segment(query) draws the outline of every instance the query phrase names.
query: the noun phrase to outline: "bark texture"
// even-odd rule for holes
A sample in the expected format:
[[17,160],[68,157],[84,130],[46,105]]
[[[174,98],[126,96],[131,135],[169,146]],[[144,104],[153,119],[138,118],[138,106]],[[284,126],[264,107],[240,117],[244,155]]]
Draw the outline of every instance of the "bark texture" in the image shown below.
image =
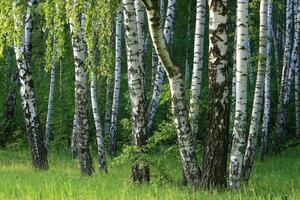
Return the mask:
[[111,122],[110,133],[110,142],[109,151],[111,156],[115,155],[116,153],[116,141],[117,131],[118,119],[119,99],[120,92],[121,72],[121,53],[122,45],[121,47],[122,31],[122,17],[123,19],[122,11],[123,10],[119,9],[116,18],[116,25],[115,46],[115,62],[114,83],[113,99],[112,106]]
[[[83,34],[84,30],[85,20],[85,15],[82,10],[82,13],[71,13],[70,20],[70,26],[72,42],[74,60],[75,70],[75,98],[76,122],[77,135],[76,140],[77,144],[77,151],[79,159],[80,165],[80,170],[82,175],[92,175],[94,170],[92,166],[92,160],[89,147],[89,130],[87,110],[87,90],[88,86],[87,81],[87,72],[85,64],[86,52],[87,52]],[[73,8],[71,12],[75,12]]]
[[[139,44],[139,38],[137,32],[136,12],[135,11],[134,0],[123,0],[123,13],[124,17],[125,37],[127,57],[127,66],[129,94],[130,98],[131,106],[131,114],[133,141],[134,145],[138,148],[142,147],[146,142],[146,112],[145,101],[146,103],[145,94],[145,76],[143,66],[141,66],[139,54],[140,47]],[[132,169],[132,177],[134,182],[150,181],[149,167],[146,163],[140,164],[139,160],[133,162]]]
[[197,0],[196,18],[195,31],[194,46],[193,69],[192,74],[191,91],[190,106],[189,115],[192,131],[192,133],[196,135],[198,133],[199,115],[199,102],[201,89],[202,79],[203,62],[204,54],[204,38],[205,24],[206,4],[206,0]]
[[268,13],[268,0],[260,0],[260,17],[259,40],[259,57],[257,74],[255,90],[252,112],[250,128],[248,138],[246,149],[244,157],[243,168],[243,180],[248,181],[250,177],[251,170],[253,165],[258,134],[260,126],[260,122],[262,105],[264,90],[265,71],[267,58],[267,48],[268,36],[267,31],[268,27],[267,23]]
[[159,7],[158,2],[149,0],[142,0],[145,7],[148,18],[148,23],[151,36],[153,43],[160,61],[166,70],[168,79],[170,84],[172,104],[172,109],[174,117],[174,122],[177,134],[179,149],[183,171],[188,183],[188,184],[196,186],[200,185],[200,170],[196,160],[196,156],[195,145],[194,137],[192,133],[188,116],[188,112],[185,104],[184,81],[182,74],[179,67],[174,65],[170,58],[169,53],[167,49],[167,43],[162,29],[160,23]]
[[247,72],[249,61],[247,48],[248,36],[248,8],[249,4],[248,0],[241,0],[237,2],[237,28],[236,59],[236,98],[235,117],[233,131],[232,149],[231,150],[229,172],[229,187],[233,189],[240,189],[241,176],[243,160],[243,152],[245,145],[246,119],[247,97]]
[[209,0],[209,7],[210,16],[209,21],[209,104],[208,119],[209,123],[205,142],[202,173],[202,186],[206,189],[218,189],[225,188],[227,185],[226,181],[227,171],[228,134],[229,120],[229,111],[228,98],[229,94],[228,81],[228,69],[227,52],[228,48],[227,19],[227,1]]
[[32,76],[31,71],[30,61],[31,47],[31,37],[33,28],[32,23],[32,17],[33,7],[36,2],[33,0],[29,0],[27,12],[25,18],[25,22],[23,22],[23,17],[18,14],[14,16],[15,24],[15,30],[19,29],[20,26],[25,28],[21,36],[19,43],[15,42],[15,50],[17,66],[18,66],[20,86],[20,93],[22,101],[24,115],[27,132],[27,137],[31,152],[32,159],[32,163],[35,168],[42,169],[48,169],[47,152],[44,143],[40,125],[35,96],[34,85]]

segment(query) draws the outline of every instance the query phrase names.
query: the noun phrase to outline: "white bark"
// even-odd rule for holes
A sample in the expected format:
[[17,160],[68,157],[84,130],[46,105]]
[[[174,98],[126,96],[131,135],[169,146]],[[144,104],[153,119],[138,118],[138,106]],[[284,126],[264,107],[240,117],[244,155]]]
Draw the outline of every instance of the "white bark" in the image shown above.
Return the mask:
[[[71,13],[69,21],[70,25],[71,34],[73,51],[75,70],[75,100],[77,128],[77,150],[79,158],[81,174],[84,175],[92,175],[93,171],[92,162],[89,146],[89,129],[87,111],[87,91],[88,87],[87,80],[87,72],[85,64],[86,54],[87,50],[86,48],[86,44],[84,40],[85,13]],[[71,8],[72,12],[74,12],[74,8]],[[77,26],[74,26],[74,23],[77,23]]]
[[258,62],[258,68],[256,82],[254,99],[252,111],[250,128],[248,138],[247,145],[244,157],[243,170],[243,180],[248,181],[250,176],[251,170],[253,165],[257,140],[260,124],[261,113],[264,90],[265,71],[267,56],[268,31],[267,18],[268,20],[268,0],[260,0],[260,16],[259,39],[259,56],[260,58]]
[[[125,37],[127,57],[127,66],[129,94],[130,98],[131,106],[131,116],[132,128],[133,144],[137,147],[142,147],[146,142],[146,126],[145,87],[145,76],[143,67],[139,61],[139,48],[140,50],[139,42],[139,38],[137,33],[136,12],[135,14],[134,0],[123,0],[123,11],[124,19]],[[140,182],[143,180],[149,180],[149,173],[147,165],[142,165],[134,162],[132,166],[132,177],[134,182]]]
[[51,128],[51,124],[53,108],[53,103],[55,84],[56,67],[57,63],[57,56],[55,44],[55,38],[54,38],[53,57],[53,62],[51,68],[50,83],[50,87],[48,101],[47,116],[46,123],[46,127],[44,143],[44,144],[47,150],[48,148],[49,140]]
[[[25,118],[25,122],[27,131],[27,137],[31,152],[33,166],[40,169],[48,169],[47,152],[44,145],[38,114],[36,103],[34,87],[31,71],[30,61],[31,47],[32,23],[32,10],[36,0],[28,0],[28,7],[25,18],[25,23],[22,15],[15,10],[14,15],[15,27],[16,33],[21,27],[25,27],[24,28],[18,42],[15,37],[14,51],[15,49],[16,60],[19,72],[20,89],[20,93],[22,101],[23,110]],[[13,4],[13,9],[15,9],[15,4]]]
[[171,60],[169,54],[167,50],[167,44],[168,40],[165,39],[165,35],[160,25],[159,14],[159,6],[156,1],[146,0],[142,0],[145,6],[148,18],[148,23],[151,36],[153,43],[159,58],[159,60],[166,71],[170,85],[172,101],[172,108],[174,116],[174,122],[177,134],[178,141],[181,160],[183,170],[189,184],[192,185],[199,185],[200,181],[200,170],[197,164],[195,146],[194,139],[193,135],[191,131],[190,124],[188,116],[188,112],[185,104],[184,81],[179,67],[175,66]]
[[268,0],[268,10],[267,35],[268,39],[267,44],[267,59],[265,75],[264,86],[264,92],[265,90],[264,97],[264,109],[263,118],[262,131],[261,142],[262,146],[261,155],[261,160],[265,160],[267,156],[268,152],[268,147],[269,129],[270,115],[271,91],[270,85],[271,83],[271,76],[270,78],[271,72],[271,67],[272,69],[271,62],[271,58],[272,54],[271,53],[272,41],[272,37],[274,37],[273,33],[272,22],[272,0]]
[[300,98],[300,90],[299,69],[299,54],[300,26],[300,9],[299,2],[298,0],[294,0],[294,19],[295,27],[294,25],[295,30],[294,39],[294,44],[292,54],[292,63],[291,61],[292,69],[296,70],[295,71],[295,93],[296,119],[296,135],[299,136],[300,136]]
[[198,132],[199,116],[199,102],[201,89],[202,79],[203,62],[204,50],[204,40],[205,22],[206,4],[206,0],[197,0],[196,20],[195,29],[194,49],[193,68],[192,76],[191,91],[190,105],[189,116],[191,124],[191,126],[193,134],[196,134]]
[[251,86],[254,86],[255,81],[254,78],[254,72],[252,60],[251,47],[251,42],[249,37],[247,44],[247,49],[249,56],[248,54],[249,59],[248,70],[249,77],[249,81]]
[[249,61],[247,49],[248,35],[248,8],[249,4],[248,0],[241,0],[237,2],[237,28],[236,59],[236,99],[235,118],[233,132],[233,137],[231,153],[230,159],[229,176],[229,188],[236,189],[240,188],[240,183],[242,166],[243,162],[243,153],[242,151],[245,145],[246,118],[247,98],[247,72]]
[[72,156],[75,156],[77,153],[77,137],[78,133],[77,128],[77,119],[76,110],[73,117],[73,126],[72,130],[71,143],[70,152]]
[[114,83],[114,90],[113,94],[112,111],[111,117],[110,138],[110,155],[114,155],[116,151],[116,141],[117,129],[118,119],[119,99],[120,90],[121,74],[121,52],[122,48],[121,44],[122,34],[122,13],[121,9],[119,9],[116,18],[116,25],[115,46],[115,62]]
[[104,125],[104,131],[105,135],[109,135],[110,131],[111,119],[111,109],[112,103],[111,99],[112,93],[112,87],[110,78],[107,78],[106,85],[106,95],[105,108]]
[[99,169],[104,170],[102,171],[107,172],[106,160],[105,153],[104,140],[102,134],[102,128],[99,113],[98,109],[97,94],[97,76],[95,72],[92,72],[91,77],[92,77],[90,89],[91,91],[91,101],[93,113],[94,120],[96,132],[97,147],[98,159],[99,165]]
[[[164,80],[165,72],[164,68],[161,63],[159,63],[156,69],[155,81],[154,84],[152,96],[150,104],[148,109],[147,124],[147,128],[148,132],[150,132],[152,128],[154,120],[154,117],[158,107],[161,91],[161,87]],[[168,4],[166,16],[163,33],[164,33],[164,37],[167,45],[170,42],[171,36],[172,31],[173,33],[173,28],[175,20],[175,16],[176,0],[168,0]]]
[[276,136],[276,141],[274,147],[274,149],[276,153],[280,152],[281,146],[283,142],[283,137],[284,127],[286,119],[286,115],[289,97],[290,91],[291,79],[292,69],[291,62],[292,40],[292,4],[292,0],[287,0],[286,5],[286,22],[285,43],[284,52],[283,65],[281,78],[281,82],[279,98],[277,119]]
[[190,48],[191,32],[190,28],[191,18],[191,5],[190,0],[188,0],[188,11],[187,16],[188,14],[187,25],[187,30],[186,41],[187,45],[185,55],[185,85],[186,91],[190,86],[190,71],[189,54]]

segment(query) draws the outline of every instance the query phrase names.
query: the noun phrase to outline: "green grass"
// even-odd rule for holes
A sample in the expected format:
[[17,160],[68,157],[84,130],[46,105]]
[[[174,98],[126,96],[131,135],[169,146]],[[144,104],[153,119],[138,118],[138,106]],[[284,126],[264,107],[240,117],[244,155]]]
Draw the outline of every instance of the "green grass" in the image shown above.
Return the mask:
[[[273,157],[263,163],[257,161],[252,174],[251,180],[248,185],[245,185],[240,192],[213,192],[195,191],[194,189],[175,184],[165,183],[154,178],[152,182],[148,184],[132,184],[130,180],[130,167],[128,163],[118,167],[109,168],[109,174],[104,174],[100,173],[96,169],[96,174],[92,177],[81,177],[79,171],[77,161],[71,159],[66,155],[56,155],[60,153],[50,152],[49,162],[50,164],[50,170],[43,172],[35,170],[31,167],[29,156],[27,152],[15,150],[7,150],[5,151],[0,151],[0,200],[9,200],[20,199],[24,200],[59,199],[85,199],[89,200],[98,199],[114,199],[119,200],[126,199],[130,200],[135,199],[139,200],[144,199],[168,199],[172,200],[179,199],[278,199],[300,199],[300,155],[299,150],[290,150],[277,157]],[[171,167],[169,168],[179,172],[177,164],[165,162]]]

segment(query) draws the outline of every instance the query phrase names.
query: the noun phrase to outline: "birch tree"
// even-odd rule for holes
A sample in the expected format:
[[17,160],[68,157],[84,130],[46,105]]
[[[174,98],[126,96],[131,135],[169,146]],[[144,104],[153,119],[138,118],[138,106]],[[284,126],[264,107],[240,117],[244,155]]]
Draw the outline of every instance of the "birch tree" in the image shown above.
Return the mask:
[[[140,148],[145,144],[146,140],[146,126],[145,87],[145,76],[143,67],[139,61],[139,51],[140,47],[139,44],[139,40],[137,32],[137,25],[135,8],[134,4],[134,0],[122,0],[123,4],[124,25],[125,29],[125,37],[127,57],[127,65],[128,81],[129,93],[131,105],[131,118],[132,126],[133,142],[136,148]],[[147,163],[141,164],[136,160],[132,165],[132,177],[134,182],[149,181],[150,177],[149,170]]]
[[292,63],[291,61],[292,69],[296,70],[295,71],[295,92],[296,118],[296,135],[299,136],[300,136],[300,89],[299,70],[299,54],[300,26],[300,11],[299,0],[294,0],[294,22],[295,26],[294,27],[295,31],[294,38],[294,42],[292,54]]
[[209,11],[210,15],[209,22],[209,108],[208,115],[209,123],[205,142],[202,175],[202,186],[207,189],[220,188],[226,187],[227,165],[228,137],[229,118],[228,114],[229,112],[228,97],[229,93],[228,82],[228,70],[227,51],[228,47],[227,20],[227,1],[223,0],[222,2],[215,0],[209,0]]
[[271,59],[272,37],[274,37],[272,29],[272,0],[268,0],[268,4],[267,29],[267,39],[268,37],[267,46],[267,56],[266,67],[264,85],[264,109],[263,118],[262,131],[261,142],[262,146],[261,155],[261,160],[266,160],[268,154],[268,150],[269,130],[270,115],[271,91],[271,87],[270,89],[271,83],[271,76],[270,78],[271,72]]
[[22,101],[24,115],[27,132],[27,137],[31,152],[32,159],[32,163],[35,168],[42,169],[48,169],[47,152],[44,143],[40,125],[36,102],[33,79],[31,72],[30,60],[31,52],[31,37],[33,28],[32,21],[32,13],[34,8],[35,0],[29,0],[28,3],[27,11],[25,15],[25,22],[19,7],[20,2],[13,2],[14,24],[14,29],[16,34],[14,40],[14,47],[19,74],[20,88],[20,93]]
[[77,145],[77,151],[79,159],[80,165],[81,175],[92,175],[93,173],[92,160],[89,147],[89,131],[87,111],[87,87],[88,89],[87,80],[87,70],[85,65],[86,53],[87,50],[86,43],[84,40],[84,26],[86,17],[84,8],[79,9],[82,6],[86,9],[86,5],[83,6],[78,2],[74,0],[71,5],[71,13],[69,21],[71,33],[73,52],[74,57],[75,73],[75,92],[76,122],[76,127],[77,135],[76,139]]
[[197,0],[196,18],[195,31],[194,46],[193,69],[192,74],[191,91],[190,106],[189,115],[192,131],[194,135],[198,132],[199,116],[199,102],[201,89],[202,79],[203,62],[204,54],[204,38],[205,24],[206,4],[206,0]]
[[117,127],[118,119],[119,99],[120,92],[121,72],[121,55],[122,45],[121,41],[122,37],[122,17],[123,19],[122,11],[123,10],[119,9],[116,16],[116,24],[115,45],[115,62],[114,83],[113,99],[112,106],[111,122],[110,133],[110,144],[109,149],[110,155],[115,155],[116,151],[116,145]]
[[291,78],[292,70],[290,62],[291,62],[292,40],[292,13],[293,13],[292,9],[293,3],[292,5],[292,0],[287,0],[286,3],[286,22],[285,43],[284,50],[283,65],[281,79],[281,83],[279,95],[279,99],[277,116],[276,129],[276,139],[274,147],[274,152],[279,153],[281,149],[281,146],[283,142],[283,135],[286,118],[287,107],[289,98],[290,90]]
[[248,10],[249,4],[248,0],[242,0],[237,2],[237,28],[236,59],[236,99],[235,116],[233,132],[232,148],[231,150],[229,172],[229,188],[236,189],[240,188],[240,183],[242,166],[243,162],[243,149],[245,145],[246,118],[247,98],[247,72],[249,61],[247,49],[248,35]]
[[[57,59],[56,48],[54,45],[53,50],[53,63],[51,68],[50,77],[50,86],[48,100],[47,114],[46,125],[45,137],[44,141],[45,145],[45,148],[48,149],[50,133],[51,129],[51,124],[53,109],[53,101],[54,95],[55,81],[56,71]],[[53,42],[55,43],[55,37]]]
[[[152,128],[154,120],[154,117],[158,107],[161,91],[161,87],[164,80],[165,72],[164,68],[160,62],[156,68],[155,80],[153,90],[152,97],[149,105],[147,117],[147,128],[148,132],[150,132]],[[163,32],[166,43],[167,45],[170,41],[172,32],[173,32],[173,28],[175,20],[175,16],[176,0],[168,0],[167,12],[166,15]]]
[[259,40],[259,57],[257,75],[256,82],[254,99],[252,111],[251,122],[246,149],[244,157],[243,170],[243,178],[245,182],[249,180],[251,170],[253,165],[255,153],[255,149],[260,125],[260,121],[262,104],[264,89],[265,72],[267,56],[267,50],[268,36],[267,32],[268,28],[267,22],[268,14],[268,0],[260,0],[260,17]]
[[160,62],[166,71],[170,86],[172,103],[172,109],[174,117],[174,122],[177,134],[179,149],[183,171],[186,178],[188,182],[188,184],[196,186],[200,184],[200,170],[196,160],[196,155],[194,139],[193,135],[191,131],[190,124],[188,116],[188,111],[185,104],[184,81],[183,76],[181,72],[179,67],[174,65],[170,57],[169,53],[167,49],[167,41],[163,32],[160,22],[159,6],[157,1],[146,0],[142,0],[145,7],[148,18],[148,24],[153,44],[156,50]]

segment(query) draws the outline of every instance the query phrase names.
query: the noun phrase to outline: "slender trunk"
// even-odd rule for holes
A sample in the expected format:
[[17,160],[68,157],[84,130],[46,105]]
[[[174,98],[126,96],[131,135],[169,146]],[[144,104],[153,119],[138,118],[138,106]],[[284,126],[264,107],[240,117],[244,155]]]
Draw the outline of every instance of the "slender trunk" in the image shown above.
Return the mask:
[[71,143],[70,152],[72,157],[75,157],[77,154],[77,137],[78,133],[77,128],[77,120],[76,109],[74,114],[73,121],[73,126],[72,130]]
[[300,10],[299,1],[297,0],[295,0],[294,7],[294,18],[295,28],[294,43],[292,55],[292,63],[291,61],[292,67],[295,71],[295,93],[296,119],[296,136],[300,137],[300,91],[299,68],[299,53],[300,27]]
[[189,61],[190,43],[191,36],[190,32],[191,14],[191,5],[190,0],[187,0],[188,6],[188,11],[187,16],[188,14],[187,26],[187,30],[186,41],[187,45],[185,55],[185,89],[187,90],[190,86],[190,65]]
[[274,148],[275,153],[279,153],[281,151],[281,147],[283,143],[283,135],[286,118],[286,115],[289,97],[290,91],[291,78],[292,70],[290,62],[291,62],[292,39],[292,0],[287,0],[286,5],[286,22],[285,43],[283,65],[281,78],[281,82],[279,98],[277,117],[276,132],[276,139],[275,143]]
[[95,72],[92,72],[91,77],[92,77],[90,89],[91,91],[91,100],[93,112],[94,121],[95,125],[96,133],[97,147],[98,159],[99,165],[99,169],[105,171],[103,172],[107,172],[107,167],[106,162],[105,151],[104,142],[102,134],[102,130],[99,113],[98,109],[97,94],[97,76]]
[[113,97],[112,108],[111,120],[110,135],[110,142],[109,151],[112,156],[116,154],[116,140],[117,132],[118,116],[119,102],[121,75],[121,52],[122,48],[121,44],[122,34],[122,11],[123,10],[119,9],[116,18],[116,25],[115,46],[115,64],[114,85]]
[[209,0],[209,10],[210,14],[209,25],[209,107],[208,116],[209,124],[207,132],[204,150],[202,181],[202,186],[207,189],[220,189],[226,187],[227,165],[228,139],[229,117],[229,106],[228,98],[229,94],[228,81],[228,63],[227,59],[228,41],[228,36],[227,31],[228,27],[227,20],[227,1]]
[[[86,52],[86,44],[84,40],[83,35],[85,20],[85,13],[71,13],[70,20],[70,26],[74,59],[75,71],[75,91],[76,123],[77,135],[76,139],[77,145],[77,151],[79,158],[81,174],[84,175],[92,175],[94,170],[92,166],[92,160],[89,147],[89,131],[87,109],[87,90],[88,86],[87,81],[87,72],[85,64]],[[75,8],[71,8],[72,12],[75,12]],[[76,22],[77,26],[74,26]]]
[[141,0],[144,4],[147,13],[148,19],[149,28],[152,40],[160,61],[166,70],[168,79],[170,84],[172,104],[172,108],[174,117],[174,122],[177,134],[178,141],[181,160],[183,170],[186,178],[187,178],[188,184],[196,186],[200,185],[200,170],[196,160],[196,154],[194,137],[192,133],[188,116],[188,112],[185,103],[184,82],[180,68],[174,65],[170,58],[169,53],[167,49],[167,41],[164,34],[160,24],[159,7],[158,3],[156,1],[146,0]]
[[[27,132],[27,137],[31,152],[32,159],[32,163],[35,168],[42,169],[48,169],[47,152],[45,148],[42,134],[40,124],[37,108],[35,96],[34,85],[31,72],[30,60],[31,48],[31,36],[33,28],[32,25],[32,10],[36,0],[29,0],[29,6],[26,15],[24,24],[23,17],[18,14],[14,16],[16,30],[24,26],[24,30],[19,42],[15,42],[15,51],[17,64],[19,72],[20,88],[20,93],[22,101],[24,116],[25,114],[25,121]],[[15,8],[15,4],[13,7]]]
[[[154,118],[156,112],[159,104],[160,97],[161,91],[161,87],[164,80],[165,72],[164,68],[160,62],[156,68],[156,72],[155,79],[152,96],[149,106],[148,110],[147,119],[147,129],[148,133],[150,133],[153,126]],[[170,41],[171,37],[171,33],[173,32],[173,28],[175,20],[175,16],[176,0],[168,0],[168,6],[166,16],[163,33],[167,45]]]
[[[143,67],[139,61],[139,39],[137,34],[136,12],[135,14],[134,0],[123,0],[124,28],[125,26],[125,38],[127,54],[128,79],[128,83],[132,114],[132,125],[133,143],[137,148],[141,148],[146,142],[146,126],[145,87],[145,76]],[[146,163],[140,163],[138,159],[132,163],[132,177],[134,182],[150,181],[149,167]]]
[[55,84],[55,78],[57,61],[57,57],[55,44],[55,40],[54,38],[53,56],[53,62],[51,68],[50,83],[50,87],[48,101],[47,115],[46,124],[45,138],[44,139],[45,147],[48,151],[49,138],[50,136],[51,126],[52,115],[53,109],[53,103]]
[[243,150],[245,146],[246,119],[247,97],[247,72],[249,61],[247,49],[248,35],[248,8],[249,4],[248,0],[241,0],[237,2],[237,28],[236,59],[236,99],[235,116],[233,132],[232,148],[231,151],[229,173],[229,187],[233,189],[239,189],[240,185],[241,173],[243,161]]
[[[154,88],[156,79],[157,68],[158,64],[158,57],[156,53],[155,49],[152,44],[152,84],[152,88]],[[164,0],[160,0],[160,9],[161,23],[163,24],[164,8]],[[149,38],[152,38],[151,37],[149,33]],[[150,42],[151,39],[150,39],[149,39]]]
[[262,146],[261,155],[261,160],[266,160],[268,154],[269,126],[270,119],[270,115],[271,91],[270,85],[271,83],[271,76],[270,78],[271,72],[271,55],[272,57],[271,50],[272,45],[271,41],[274,36],[272,32],[272,0],[268,0],[268,14],[267,21],[268,19],[267,26],[267,35],[268,39],[267,44],[267,59],[265,75],[264,86],[264,92],[265,90],[264,97],[264,105],[263,122],[262,129],[261,142]]
[[255,82],[254,77],[254,72],[252,60],[251,45],[250,37],[249,39],[248,37],[247,48],[249,60],[248,69],[249,78],[250,86],[253,87],[254,87]]
[[[232,74],[232,82],[231,99],[230,117],[230,128],[229,133],[232,133],[233,129],[235,115],[236,97],[236,45],[234,45],[234,48],[232,56],[233,63]],[[236,33],[236,29],[235,31],[234,40],[234,44],[236,44],[237,38]]]
[[145,50],[144,52],[145,41],[144,30],[145,23],[144,25],[145,17],[145,13],[144,9],[140,0],[134,0],[135,5],[136,19],[137,25],[137,29],[139,44],[139,60],[140,64],[143,68],[143,70],[145,66],[144,59]]
[[203,62],[204,54],[204,40],[205,22],[206,4],[206,0],[197,0],[196,20],[195,29],[194,49],[193,68],[192,76],[191,91],[190,105],[189,116],[191,124],[192,132],[195,136],[196,135],[198,131],[199,117],[199,102],[201,89],[202,79]]
[[267,23],[268,11],[268,0],[260,0],[260,17],[259,40],[259,57],[257,75],[255,90],[254,100],[253,104],[251,120],[250,128],[248,138],[247,145],[244,157],[243,168],[243,180],[248,181],[250,177],[251,170],[253,165],[258,134],[260,126],[260,122],[262,105],[264,90],[265,70],[266,66],[267,54],[267,48],[268,36],[267,31],[268,27]]
[[111,119],[112,106],[111,108],[112,103],[111,98],[112,94],[111,93],[112,87],[110,78],[107,78],[106,85],[106,99],[105,108],[104,125],[104,131],[105,135],[109,135],[110,131]]

